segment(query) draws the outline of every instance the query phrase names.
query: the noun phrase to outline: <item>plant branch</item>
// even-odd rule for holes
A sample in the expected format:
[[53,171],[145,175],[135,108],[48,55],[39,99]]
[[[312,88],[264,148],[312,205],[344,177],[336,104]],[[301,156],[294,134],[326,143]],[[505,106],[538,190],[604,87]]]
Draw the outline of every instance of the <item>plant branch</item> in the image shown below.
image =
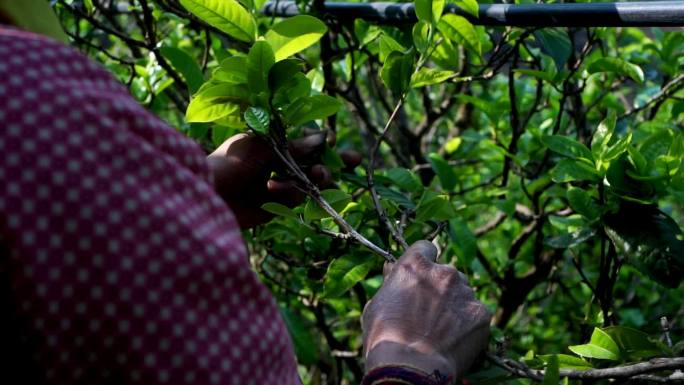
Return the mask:
[[369,190],[377,213],[380,221],[385,225],[396,242],[397,242],[405,249],[409,247],[399,229],[394,226],[389,219],[380,201],[380,198],[375,187],[374,175],[376,163],[376,158],[381,144],[387,134],[390,127],[402,105],[405,95],[404,93],[397,103],[383,129],[380,135],[376,140],[374,145],[371,150],[369,164],[367,168],[367,181]]
[[628,111],[623,115],[618,118],[622,119],[646,109],[653,104],[660,102],[684,87],[684,74],[680,74],[680,75],[673,79],[661,88],[661,90],[653,96],[641,106],[633,108]]
[[383,257],[390,262],[395,262],[396,258],[392,254],[376,245],[359,233],[322,197],[319,189],[308,177],[301,169],[290,154],[286,144],[278,144],[274,138],[268,137],[272,147],[278,156],[285,165],[294,175],[303,186],[304,190],[326,213],[330,215],[343,232],[356,242],[364,246],[376,254]]
[[[628,379],[637,376],[656,371],[667,370],[679,370],[684,369],[684,357],[677,357],[675,358],[655,358],[647,361],[634,364],[624,365],[608,368],[583,370],[565,369],[560,370],[560,377],[567,377],[571,379]],[[529,378],[535,380],[542,380],[545,374],[545,370],[533,369],[521,362],[492,354],[488,353],[487,358],[496,365],[502,368],[517,377]],[[656,377],[660,379],[670,379],[673,381],[680,381],[684,379],[684,374],[676,372],[672,375],[665,377]]]

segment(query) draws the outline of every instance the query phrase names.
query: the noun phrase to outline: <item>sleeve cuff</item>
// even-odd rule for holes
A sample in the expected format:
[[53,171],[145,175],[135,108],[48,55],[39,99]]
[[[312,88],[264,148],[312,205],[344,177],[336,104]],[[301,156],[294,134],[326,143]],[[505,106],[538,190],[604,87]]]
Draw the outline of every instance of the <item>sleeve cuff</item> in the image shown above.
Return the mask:
[[388,385],[392,384],[411,385],[454,385],[455,381],[453,377],[442,374],[438,371],[429,374],[417,369],[406,366],[383,366],[374,369],[367,373],[362,381],[361,385]]

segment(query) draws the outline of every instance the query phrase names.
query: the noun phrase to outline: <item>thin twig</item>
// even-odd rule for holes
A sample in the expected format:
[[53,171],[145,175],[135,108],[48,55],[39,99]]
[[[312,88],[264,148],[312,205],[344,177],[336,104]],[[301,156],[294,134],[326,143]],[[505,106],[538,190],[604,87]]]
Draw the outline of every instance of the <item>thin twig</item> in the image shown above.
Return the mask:
[[306,192],[325,212],[331,216],[340,229],[352,239],[370,250],[390,262],[395,262],[396,258],[389,252],[379,247],[359,233],[322,197],[320,191],[316,185],[311,181],[294,160],[288,150],[284,145],[278,145],[274,139],[269,137],[272,147],[285,166],[290,170],[303,186]]
[[399,100],[387,121],[380,135],[376,140],[374,145],[371,150],[369,164],[367,168],[367,178],[368,188],[371,194],[374,205],[380,221],[385,225],[396,242],[398,242],[404,249],[408,248],[408,245],[400,232],[390,221],[380,201],[380,198],[375,187],[374,175],[376,162],[376,157],[379,151],[380,146],[388,132],[389,128],[394,120],[403,103],[405,95],[405,93]]
[[666,98],[684,87],[684,74],[680,74],[680,75],[673,79],[661,88],[659,92],[654,95],[647,101],[643,105],[631,109],[618,118],[622,119],[639,112],[647,108],[653,104],[658,102]]

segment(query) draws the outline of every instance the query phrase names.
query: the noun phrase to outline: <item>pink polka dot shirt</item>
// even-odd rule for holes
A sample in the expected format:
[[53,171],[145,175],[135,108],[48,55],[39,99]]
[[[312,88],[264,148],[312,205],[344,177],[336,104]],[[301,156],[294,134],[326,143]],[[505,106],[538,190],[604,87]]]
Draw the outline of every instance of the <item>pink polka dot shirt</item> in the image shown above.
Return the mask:
[[0,371],[0,384],[283,384],[299,384],[292,345],[275,301],[250,268],[237,222],[225,203],[214,192],[205,156],[197,145],[143,109],[113,77],[95,63],[70,48],[43,37],[0,26]]

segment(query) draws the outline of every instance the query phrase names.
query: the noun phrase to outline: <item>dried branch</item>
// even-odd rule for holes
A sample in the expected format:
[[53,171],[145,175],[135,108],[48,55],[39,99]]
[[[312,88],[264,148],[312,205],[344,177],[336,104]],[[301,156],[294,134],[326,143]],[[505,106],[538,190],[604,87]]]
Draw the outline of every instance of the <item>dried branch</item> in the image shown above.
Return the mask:
[[[675,358],[656,358],[634,364],[624,365],[608,368],[583,370],[565,369],[560,369],[560,377],[567,377],[571,379],[628,379],[651,372],[666,370],[679,370],[684,369],[684,357],[677,357]],[[491,362],[507,371],[517,377],[529,378],[535,380],[542,380],[545,374],[545,370],[533,369],[521,362],[492,354],[488,352],[487,357]],[[649,376],[648,379],[655,378],[660,380],[667,379],[663,382],[672,382],[684,380],[684,374],[680,372],[676,372],[671,375],[663,377]]]

